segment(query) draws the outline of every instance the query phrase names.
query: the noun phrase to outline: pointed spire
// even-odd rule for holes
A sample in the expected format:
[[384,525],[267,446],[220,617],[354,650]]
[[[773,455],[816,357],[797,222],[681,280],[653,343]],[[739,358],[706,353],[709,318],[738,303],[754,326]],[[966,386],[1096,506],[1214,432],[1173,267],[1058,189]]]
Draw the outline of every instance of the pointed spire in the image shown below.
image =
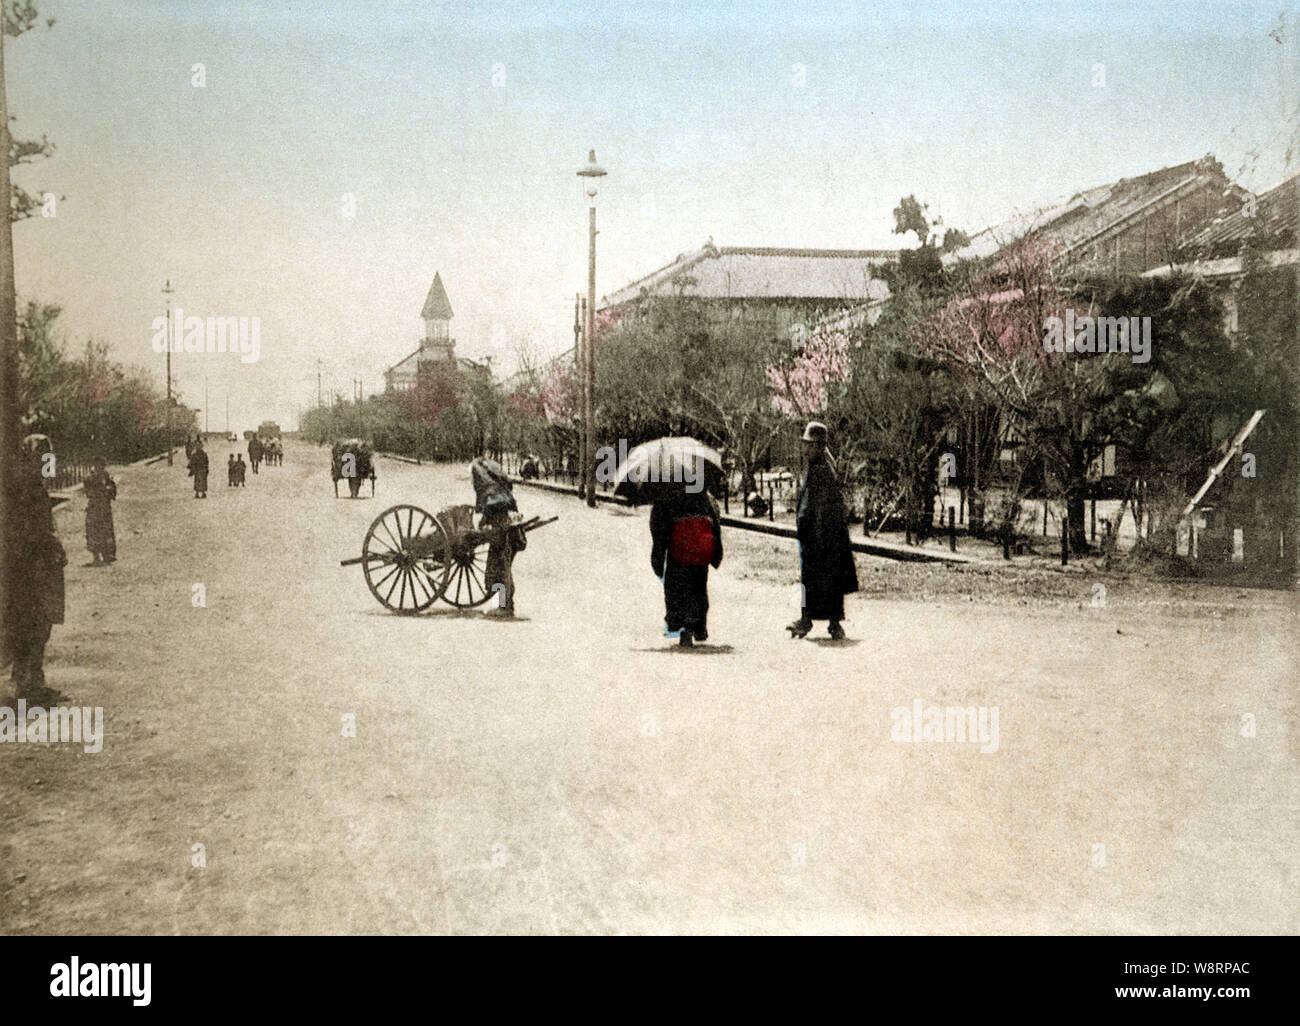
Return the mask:
[[421,316],[425,320],[437,319],[450,320],[454,315],[439,273],[435,272],[435,277],[426,298]]

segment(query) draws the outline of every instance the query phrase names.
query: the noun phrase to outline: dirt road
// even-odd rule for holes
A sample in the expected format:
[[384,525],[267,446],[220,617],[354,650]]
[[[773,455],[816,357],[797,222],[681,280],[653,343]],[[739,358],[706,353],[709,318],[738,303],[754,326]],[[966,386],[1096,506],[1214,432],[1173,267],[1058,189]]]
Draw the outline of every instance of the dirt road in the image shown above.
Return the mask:
[[[118,564],[90,569],[81,536],[82,499],[57,515],[68,553],[68,624],[55,629],[46,675],[69,703],[105,709],[105,741],[97,755],[72,744],[0,744],[0,929],[7,933],[384,933],[771,931],[964,932],[1295,932],[1300,819],[1296,596],[1222,589],[1149,588],[1081,572],[1041,589],[998,588],[926,585],[950,572],[859,560],[865,591],[849,600],[849,642],[788,640],[796,574],[792,542],[728,531],[726,563],[712,578],[711,644],[682,653],[661,637],[662,600],[649,566],[646,516],[520,489],[521,508],[562,519],[533,535],[516,565],[520,620],[497,622],[440,605],[418,618],[387,615],[366,590],[359,567],[340,568],[380,510],[406,500],[431,510],[473,499],[466,471],[381,461],[376,499],[333,499],[326,450],[290,443],[283,467],[266,467],[238,491],[215,480],[207,501],[190,498],[182,462],[119,471]],[[982,742],[890,740],[920,707],[975,707],[998,731]]]

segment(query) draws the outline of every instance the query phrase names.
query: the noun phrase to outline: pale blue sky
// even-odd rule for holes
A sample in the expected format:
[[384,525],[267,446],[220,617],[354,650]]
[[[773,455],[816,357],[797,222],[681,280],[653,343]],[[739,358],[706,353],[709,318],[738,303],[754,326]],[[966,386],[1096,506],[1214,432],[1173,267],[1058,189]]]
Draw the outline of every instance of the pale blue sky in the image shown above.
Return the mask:
[[[19,136],[47,133],[58,149],[54,159],[18,172],[21,183],[66,195],[55,216],[15,227],[19,293],[63,305],[69,341],[104,340],[122,361],[161,367],[148,345],[167,276],[187,313],[262,317],[262,361],[251,366],[223,356],[179,356],[175,371],[186,400],[199,405],[208,375],[215,428],[222,425],[227,392],[237,429],[272,415],[284,422],[315,396],[315,360],[345,396],[355,375],[377,390],[382,369],[415,348],[424,291],[440,270],[455,310],[459,353],[511,366],[516,338],[529,337],[543,354],[571,343],[572,294],[586,287],[585,207],[574,172],[592,146],[610,173],[601,199],[598,291],[603,294],[702,243],[858,248],[897,245],[890,213],[901,194],[914,193],[950,224],[970,230],[1096,184],[1214,153],[1245,187],[1266,189],[1284,177],[1285,118],[1298,104],[1295,3],[500,3],[232,2],[44,0],[56,27],[5,42],[10,101]],[[205,64],[207,88],[191,86],[191,65]],[[356,218],[340,216],[343,194],[356,194]],[[1105,86],[1093,85],[1095,64],[1105,64]],[[1289,10],[1281,44],[1269,37]]]

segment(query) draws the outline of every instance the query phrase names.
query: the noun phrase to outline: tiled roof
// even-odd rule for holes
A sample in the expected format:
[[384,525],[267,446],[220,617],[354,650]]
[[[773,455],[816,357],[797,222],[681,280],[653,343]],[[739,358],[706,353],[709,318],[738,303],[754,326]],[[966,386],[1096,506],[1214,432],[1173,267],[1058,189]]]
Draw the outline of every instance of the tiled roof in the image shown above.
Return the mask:
[[716,247],[710,242],[696,251],[680,255],[669,264],[603,298],[600,310],[618,307],[650,295],[686,295],[712,299],[823,300],[841,303],[855,303],[888,297],[887,288],[873,270],[898,255],[897,250],[833,250],[744,247]]
[[1300,229],[1300,174],[1257,197],[1254,206],[1254,216],[1247,216],[1248,207],[1244,204],[1230,215],[1216,219],[1189,240],[1183,248],[1183,255],[1190,258],[1203,259],[1236,256],[1245,242],[1253,237],[1265,251],[1300,247],[1297,234]]
[[974,235],[969,246],[948,256],[947,261],[991,255],[1005,245],[1025,235],[1055,242],[1063,252],[1082,245],[1134,214],[1182,189],[1201,184],[1226,184],[1221,166],[1210,154],[1203,158],[1082,191],[1055,205],[1020,214]]
[[454,315],[446,292],[438,272],[435,272],[435,277],[428,292],[421,315],[422,319],[439,319],[450,320]]

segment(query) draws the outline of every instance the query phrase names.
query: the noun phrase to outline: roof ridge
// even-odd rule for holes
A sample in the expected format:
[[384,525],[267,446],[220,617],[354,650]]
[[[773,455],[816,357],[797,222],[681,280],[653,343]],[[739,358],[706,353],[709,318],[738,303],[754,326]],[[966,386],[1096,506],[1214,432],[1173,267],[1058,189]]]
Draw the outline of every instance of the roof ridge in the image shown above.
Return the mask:
[[878,256],[885,258],[896,256],[901,249],[844,249],[748,246],[726,246],[715,248],[719,255],[762,255],[766,256],[777,255],[819,257],[830,257],[837,256],[844,257],[867,258]]

